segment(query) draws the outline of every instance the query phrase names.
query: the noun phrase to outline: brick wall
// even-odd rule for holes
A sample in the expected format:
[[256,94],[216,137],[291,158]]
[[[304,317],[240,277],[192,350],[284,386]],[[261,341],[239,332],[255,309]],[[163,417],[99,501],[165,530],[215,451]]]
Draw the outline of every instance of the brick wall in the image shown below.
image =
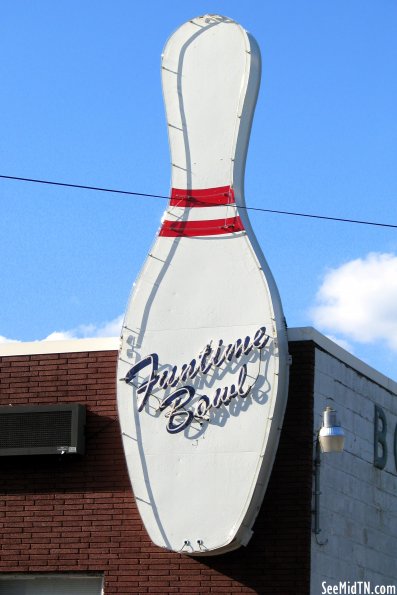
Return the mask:
[[44,404],[78,402],[87,406],[87,454],[79,459],[67,456],[0,458],[0,524],[1,542],[0,573],[91,572],[104,574],[106,595],[114,594],[123,595],[151,593],[171,594],[228,593],[244,593],[270,595],[307,594],[310,588],[311,464],[313,409],[314,345],[310,342],[290,343],[293,362],[291,370],[290,393],[282,436],[274,469],[263,505],[254,527],[254,535],[248,546],[226,555],[196,559],[162,550],[152,545],[146,534],[135,506],[124,462],[115,402],[115,370],[117,354],[113,351],[21,356],[0,358],[0,404]]

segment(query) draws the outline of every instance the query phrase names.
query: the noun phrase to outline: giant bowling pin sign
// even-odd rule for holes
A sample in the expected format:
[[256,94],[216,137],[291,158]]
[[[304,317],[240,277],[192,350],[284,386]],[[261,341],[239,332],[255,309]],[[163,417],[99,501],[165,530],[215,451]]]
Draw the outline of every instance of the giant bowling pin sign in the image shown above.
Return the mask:
[[247,544],[252,534],[251,529],[263,499],[276,452],[287,396],[288,374],[288,350],[285,324],[277,288],[251,227],[244,207],[244,170],[250,130],[260,81],[260,52],[254,39],[235,21],[216,15],[208,15],[187,21],[167,40],[162,59],[162,78],[172,164],[172,194],[153,247],[134,286],[123,325],[118,371],[118,405],[125,455],[137,505],[151,541],[162,547],[192,555],[217,555]]

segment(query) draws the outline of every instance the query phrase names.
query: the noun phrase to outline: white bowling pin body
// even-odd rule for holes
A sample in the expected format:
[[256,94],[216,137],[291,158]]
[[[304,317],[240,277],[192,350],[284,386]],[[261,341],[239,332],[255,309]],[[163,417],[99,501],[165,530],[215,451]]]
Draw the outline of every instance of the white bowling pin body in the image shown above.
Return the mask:
[[172,195],[152,249],[135,284],[124,322],[118,372],[118,405],[126,459],[137,504],[150,538],[159,546],[196,555],[208,555],[226,552],[248,542],[253,524],[262,501],[274,459],[287,396],[288,374],[288,354],[285,324],[277,288],[251,228],[244,208],[243,179],[250,129],[260,81],[260,52],[254,40],[236,23],[223,17],[209,15],[188,21],[169,38],[163,53],[162,74],[172,162]]

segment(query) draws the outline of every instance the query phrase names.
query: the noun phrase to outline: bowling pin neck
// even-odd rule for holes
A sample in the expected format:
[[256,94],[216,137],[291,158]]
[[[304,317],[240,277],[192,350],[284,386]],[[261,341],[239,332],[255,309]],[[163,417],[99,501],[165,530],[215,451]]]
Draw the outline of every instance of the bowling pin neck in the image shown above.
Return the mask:
[[230,19],[216,15],[207,15],[187,22],[173,34],[165,46],[162,61],[162,80],[168,127],[171,156],[172,192],[170,206],[190,207],[214,207],[223,205],[244,204],[243,189],[243,179],[249,134],[260,80],[260,57],[258,48],[242,27]]

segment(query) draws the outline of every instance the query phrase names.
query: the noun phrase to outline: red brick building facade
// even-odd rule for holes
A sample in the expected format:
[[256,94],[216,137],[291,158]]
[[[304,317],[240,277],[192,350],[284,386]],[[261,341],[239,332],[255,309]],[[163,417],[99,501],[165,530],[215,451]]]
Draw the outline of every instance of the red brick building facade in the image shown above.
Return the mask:
[[310,590],[311,503],[312,479],[314,346],[312,341],[290,342],[292,361],[288,403],[279,447],[272,475],[262,507],[254,526],[254,534],[248,546],[221,556],[195,558],[162,550],[152,545],[140,520],[127,474],[122,447],[116,407],[116,350],[109,350],[5,356],[0,358],[0,405],[82,403],[87,410],[85,455],[18,456],[0,457],[0,515],[1,541],[0,576],[26,574],[74,574],[103,576],[104,594],[109,595],[125,595],[155,593],[164,594],[239,593],[269,595],[307,594]]

